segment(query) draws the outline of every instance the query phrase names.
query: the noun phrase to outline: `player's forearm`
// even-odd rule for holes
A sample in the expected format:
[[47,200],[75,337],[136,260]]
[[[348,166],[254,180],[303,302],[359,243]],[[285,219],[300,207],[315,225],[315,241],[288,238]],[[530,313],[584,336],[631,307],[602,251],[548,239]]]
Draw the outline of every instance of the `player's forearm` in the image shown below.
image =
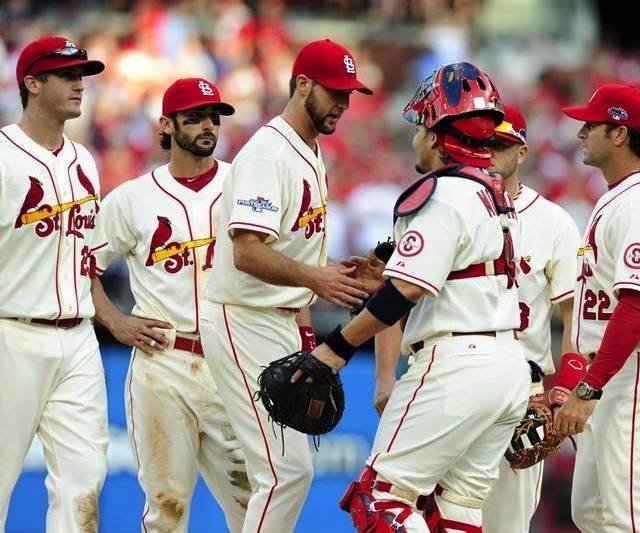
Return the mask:
[[113,329],[118,320],[124,316],[116,306],[111,301],[105,292],[99,278],[93,278],[91,285],[91,292],[95,310],[95,319],[111,331],[113,331]]
[[298,287],[311,287],[315,268],[288,258],[272,249],[260,240],[243,238],[241,242],[234,242],[234,264],[236,268],[265,282],[275,285]]
[[569,298],[559,303],[560,310],[563,324],[563,329],[561,347],[563,354],[575,351],[572,345],[572,326],[573,298]]
[[396,371],[400,354],[400,349],[402,337],[402,330],[398,321],[395,325],[381,331],[375,336],[376,380],[390,380],[395,379]]

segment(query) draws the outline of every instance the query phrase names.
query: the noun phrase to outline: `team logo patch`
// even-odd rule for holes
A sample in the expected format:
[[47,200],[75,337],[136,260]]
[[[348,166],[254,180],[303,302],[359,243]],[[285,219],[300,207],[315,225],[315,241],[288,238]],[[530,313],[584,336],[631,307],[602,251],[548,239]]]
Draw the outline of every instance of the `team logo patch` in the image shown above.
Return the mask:
[[623,108],[619,107],[611,107],[607,109],[607,113],[611,118],[611,119],[615,121],[628,120],[629,116],[627,112]]
[[239,205],[251,207],[252,211],[255,212],[270,211],[275,213],[279,211],[279,207],[273,205],[271,201],[265,198],[259,196],[254,199],[238,199],[237,204]]
[[406,257],[412,257],[418,255],[422,250],[424,246],[424,240],[422,236],[418,231],[410,230],[403,235],[398,244],[397,248],[399,255]]
[[198,87],[203,95],[206,96],[214,96],[214,93],[212,88],[209,83],[205,82],[204,80],[200,80],[198,83]]
[[354,61],[349,55],[345,54],[343,58],[343,62],[345,66],[345,71],[350,74],[355,74],[356,70]]
[[635,269],[640,269],[640,243],[631,243],[626,249],[624,255],[624,262],[627,267]]

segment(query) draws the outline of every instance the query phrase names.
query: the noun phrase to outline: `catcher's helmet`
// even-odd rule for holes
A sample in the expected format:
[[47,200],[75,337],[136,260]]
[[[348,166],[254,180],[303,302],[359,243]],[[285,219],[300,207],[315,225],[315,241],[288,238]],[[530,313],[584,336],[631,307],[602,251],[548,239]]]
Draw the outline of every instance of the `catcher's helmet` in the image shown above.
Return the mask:
[[485,146],[486,142],[494,136],[496,126],[502,122],[504,117],[503,105],[499,92],[487,74],[471,63],[465,62],[457,62],[443,65],[422,81],[413,97],[403,110],[403,118],[411,123],[423,125],[439,134],[440,143],[446,152],[456,159],[464,163],[479,163],[479,159],[488,162],[491,155]]

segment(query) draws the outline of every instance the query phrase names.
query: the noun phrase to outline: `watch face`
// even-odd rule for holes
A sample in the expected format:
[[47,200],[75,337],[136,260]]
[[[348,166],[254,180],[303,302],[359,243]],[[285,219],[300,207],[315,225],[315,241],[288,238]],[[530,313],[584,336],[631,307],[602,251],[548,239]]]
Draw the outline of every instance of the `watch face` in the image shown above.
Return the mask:
[[590,399],[592,390],[586,383],[582,382],[580,382],[577,387],[576,390],[576,395],[581,399]]

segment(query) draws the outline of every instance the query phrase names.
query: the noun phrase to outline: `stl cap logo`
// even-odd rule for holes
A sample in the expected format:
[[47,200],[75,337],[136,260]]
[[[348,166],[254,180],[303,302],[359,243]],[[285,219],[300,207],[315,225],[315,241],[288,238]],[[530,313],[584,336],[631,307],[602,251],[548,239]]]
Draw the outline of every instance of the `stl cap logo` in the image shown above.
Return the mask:
[[356,70],[354,61],[349,55],[345,54],[343,60],[345,67],[346,72],[350,74],[355,74]]
[[202,80],[201,79],[198,83],[198,87],[203,95],[206,96],[214,96],[214,93],[212,88],[209,83],[206,82]]
[[629,116],[627,112],[623,108],[619,107],[611,107],[607,110],[607,114],[614,120],[617,121],[624,120],[628,120]]
[[72,48],[77,48],[76,44],[68,40],[66,40],[65,43],[65,47]]

